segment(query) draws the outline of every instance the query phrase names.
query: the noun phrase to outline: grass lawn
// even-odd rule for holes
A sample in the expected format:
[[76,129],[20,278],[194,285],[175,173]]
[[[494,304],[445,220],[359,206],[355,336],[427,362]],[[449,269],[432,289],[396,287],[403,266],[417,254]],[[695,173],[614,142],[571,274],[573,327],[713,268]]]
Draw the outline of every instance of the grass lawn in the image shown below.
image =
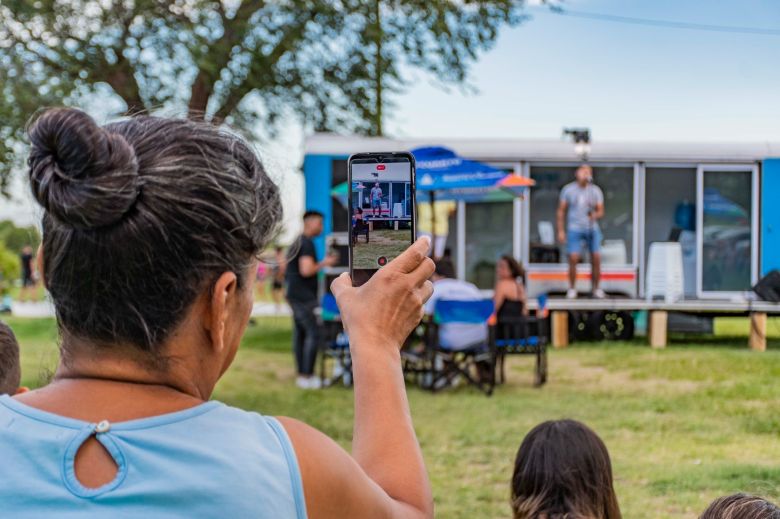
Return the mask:
[[[508,518],[508,483],[515,453],[526,431],[545,419],[572,417],[586,422],[602,436],[612,455],[618,496],[625,518],[695,518],[714,497],[738,491],[757,493],[780,502],[780,321],[769,320],[769,351],[760,354],[745,348],[748,323],[743,319],[727,319],[716,322],[717,339],[674,336],[669,348],[660,351],[647,348],[642,342],[578,344],[564,350],[550,352],[550,381],[543,389],[532,389],[531,358],[512,359],[508,383],[490,399],[466,387],[433,396],[410,387],[410,399],[417,429],[434,487],[438,518]],[[246,409],[297,417],[323,430],[348,448],[353,418],[351,390],[334,388],[318,392],[304,392],[294,387],[289,322],[284,318],[265,318],[248,331],[236,362],[217,388],[215,398]],[[54,321],[8,319],[23,345],[24,384],[39,386],[56,362]]]
[[362,237],[358,237],[358,244],[353,248],[354,258],[354,268],[368,269],[377,268],[377,258],[384,256],[389,260],[393,259],[405,250],[409,246],[411,238],[410,230],[378,229],[370,232],[370,241],[367,245]]

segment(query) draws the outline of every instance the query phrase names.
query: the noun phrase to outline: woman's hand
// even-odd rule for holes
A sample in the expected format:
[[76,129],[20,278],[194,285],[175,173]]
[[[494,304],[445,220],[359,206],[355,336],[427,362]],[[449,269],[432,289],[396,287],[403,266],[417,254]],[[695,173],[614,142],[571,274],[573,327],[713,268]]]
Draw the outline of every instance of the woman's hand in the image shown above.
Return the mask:
[[419,239],[404,252],[384,267],[378,270],[368,282],[359,287],[353,287],[347,273],[343,274],[333,281],[331,288],[340,309],[343,325],[349,336],[351,347],[390,347],[398,349],[421,320],[424,313],[423,306],[433,292],[433,286],[429,279],[435,269],[433,261],[425,255],[430,247],[430,240],[426,237]]

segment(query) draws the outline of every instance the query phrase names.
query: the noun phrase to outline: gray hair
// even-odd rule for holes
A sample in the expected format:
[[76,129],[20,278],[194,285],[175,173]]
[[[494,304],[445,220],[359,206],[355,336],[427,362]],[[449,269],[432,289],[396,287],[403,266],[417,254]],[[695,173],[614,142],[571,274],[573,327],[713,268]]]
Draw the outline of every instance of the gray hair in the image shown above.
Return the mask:
[[222,272],[235,272],[242,287],[248,265],[276,236],[282,215],[279,191],[248,144],[236,135],[206,123],[141,115],[101,127],[87,114],[76,109],[58,108],[42,112],[27,130],[32,146],[28,162],[33,196],[43,207],[43,276],[53,300],[61,332],[105,345],[130,345],[153,355],[178,324],[199,293],[211,285]]

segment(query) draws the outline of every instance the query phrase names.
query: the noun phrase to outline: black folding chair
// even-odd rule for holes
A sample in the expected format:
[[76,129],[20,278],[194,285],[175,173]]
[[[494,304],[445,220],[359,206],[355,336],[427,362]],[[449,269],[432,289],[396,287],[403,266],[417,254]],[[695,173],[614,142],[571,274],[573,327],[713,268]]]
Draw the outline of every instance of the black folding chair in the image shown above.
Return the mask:
[[[340,382],[347,386],[352,386],[352,365],[348,339],[344,331],[335,297],[328,293],[323,296],[319,318],[320,376],[324,387],[330,386]],[[333,365],[331,371],[332,375],[327,377],[329,360]]]
[[534,386],[538,387],[543,385],[547,379],[547,366],[548,322],[546,316],[546,297],[542,296],[539,299],[539,305],[535,316],[516,315],[495,323],[495,345],[498,383],[502,384],[506,381],[505,362],[507,355],[536,355]]
[[[490,396],[494,389],[496,380],[495,373],[496,352],[493,327],[488,326],[488,321],[493,312],[493,301],[488,299],[471,301],[437,300],[433,318],[427,325],[425,367],[419,373],[423,388],[435,392],[450,386],[458,377]],[[439,336],[440,326],[454,323],[482,325],[486,326],[488,333],[487,339],[461,349],[453,349],[441,345]]]
[[357,245],[359,235],[365,235],[365,242],[369,243],[370,228],[368,222],[362,219],[356,220],[355,221],[352,232],[352,239],[353,245]]

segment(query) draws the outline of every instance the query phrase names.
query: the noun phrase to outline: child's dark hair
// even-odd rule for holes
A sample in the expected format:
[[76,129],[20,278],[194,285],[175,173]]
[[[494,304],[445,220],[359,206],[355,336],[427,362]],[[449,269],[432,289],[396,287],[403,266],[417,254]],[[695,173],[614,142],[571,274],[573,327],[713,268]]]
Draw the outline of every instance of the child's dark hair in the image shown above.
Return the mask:
[[43,206],[43,276],[54,303],[61,334],[87,339],[99,346],[112,344],[132,346],[153,356],[184,316],[198,294],[226,271],[235,272],[242,287],[249,262],[274,238],[282,213],[278,190],[249,146],[239,137],[209,124],[141,115],[101,127],[87,114],[76,109],[58,108],[42,112],[27,130],[32,146],[28,162],[33,197]]
[[523,441],[517,453],[511,485],[511,503],[515,519],[570,519],[620,519],[621,515],[613,486],[611,462],[605,445],[595,433],[582,423],[572,420],[545,421],[530,431]]
[[449,278],[454,279],[456,276],[455,268],[451,261],[445,258],[440,258],[442,259],[435,260],[435,270],[436,274],[445,278]]
[[16,338],[10,327],[5,323],[0,320],[0,395],[5,394],[15,394],[20,386],[21,380],[20,355],[19,346]]
[[721,497],[712,502],[709,506],[702,514],[699,519],[780,519],[780,508],[767,500],[760,497],[741,493]]

